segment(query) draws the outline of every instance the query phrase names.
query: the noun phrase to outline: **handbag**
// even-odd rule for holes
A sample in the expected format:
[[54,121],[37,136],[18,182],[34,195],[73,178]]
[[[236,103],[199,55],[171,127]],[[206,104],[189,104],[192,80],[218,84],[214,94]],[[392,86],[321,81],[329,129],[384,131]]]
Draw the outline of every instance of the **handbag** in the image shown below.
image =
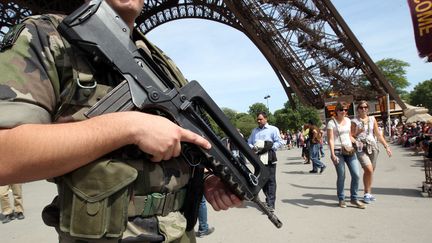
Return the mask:
[[341,143],[341,151],[343,155],[348,156],[353,156],[355,154],[355,150],[353,146],[351,146],[343,145],[342,142],[338,128],[338,125],[335,119],[333,119],[333,120],[335,124],[336,130],[338,134],[339,139]]
[[355,150],[354,147],[350,147],[345,145],[342,145],[341,151],[343,155],[349,156],[353,156],[355,154]]

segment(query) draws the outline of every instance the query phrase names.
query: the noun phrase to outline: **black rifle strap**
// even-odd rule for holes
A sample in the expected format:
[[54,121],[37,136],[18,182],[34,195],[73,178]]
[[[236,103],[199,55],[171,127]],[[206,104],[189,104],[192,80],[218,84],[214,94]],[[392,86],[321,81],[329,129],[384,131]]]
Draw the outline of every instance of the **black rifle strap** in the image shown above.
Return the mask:
[[203,196],[204,182],[204,167],[200,165],[191,167],[192,175],[189,181],[183,212],[185,217],[187,221],[187,226],[186,230],[189,231],[193,229],[196,223],[198,216],[199,206],[201,202]]

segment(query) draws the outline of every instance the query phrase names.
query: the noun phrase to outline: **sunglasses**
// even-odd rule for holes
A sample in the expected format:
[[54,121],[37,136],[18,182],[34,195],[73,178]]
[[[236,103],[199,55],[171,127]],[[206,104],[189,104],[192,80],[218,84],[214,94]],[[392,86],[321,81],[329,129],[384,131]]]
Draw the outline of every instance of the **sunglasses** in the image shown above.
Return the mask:
[[368,106],[360,106],[357,108],[362,109],[368,109]]
[[347,112],[349,110],[347,109],[340,109],[337,111],[342,111],[340,112],[344,111]]

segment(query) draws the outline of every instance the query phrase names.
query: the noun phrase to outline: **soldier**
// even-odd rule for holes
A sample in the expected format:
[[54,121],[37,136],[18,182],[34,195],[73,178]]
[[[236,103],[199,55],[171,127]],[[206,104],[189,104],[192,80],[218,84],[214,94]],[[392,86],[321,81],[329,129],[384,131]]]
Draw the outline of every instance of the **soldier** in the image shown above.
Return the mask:
[[[194,178],[191,167],[179,157],[181,150],[181,142],[189,142],[209,150],[211,144],[202,137],[178,126],[164,117],[133,111],[107,114],[87,119],[82,114],[120,81],[115,73],[87,61],[63,39],[55,28],[64,16],[54,15],[31,16],[13,29],[4,37],[0,59],[0,150],[0,185],[51,178],[57,183],[59,195],[42,213],[45,223],[56,228],[60,242],[118,242],[122,238],[121,242],[195,242],[193,228],[196,218],[188,214],[185,208],[191,208],[191,204],[199,204],[201,196],[187,200],[189,194],[199,183],[191,185],[190,180]],[[215,210],[224,210],[241,204],[241,200],[229,191],[217,176],[209,175],[204,178],[204,195]],[[157,61],[179,87],[187,81],[172,62],[135,30],[131,38]],[[121,16],[131,30],[143,7],[144,0],[105,0]],[[151,156],[145,160],[140,151]],[[187,225],[191,218],[193,223]]]

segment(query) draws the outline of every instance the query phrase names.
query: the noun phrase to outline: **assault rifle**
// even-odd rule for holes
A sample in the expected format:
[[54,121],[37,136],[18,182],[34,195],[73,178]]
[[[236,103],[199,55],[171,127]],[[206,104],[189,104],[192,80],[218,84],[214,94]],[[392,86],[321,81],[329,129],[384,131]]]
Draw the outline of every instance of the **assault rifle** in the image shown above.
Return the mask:
[[[73,46],[78,48],[96,59],[100,59],[120,74],[125,79],[90,109],[86,114],[87,117],[93,117],[107,113],[132,110],[138,110],[143,112],[156,109],[169,116],[176,123],[182,127],[201,135],[211,142],[212,148],[207,150],[186,144],[182,144],[182,157],[192,165],[204,164],[207,168],[220,177],[225,184],[241,199],[255,202],[268,217],[275,226],[279,228],[283,225],[279,220],[258,198],[259,192],[268,179],[269,173],[266,167],[252,151],[236,129],[231,124],[224,114],[197,81],[192,81],[180,88],[176,88],[174,84],[145,51],[140,51],[130,38],[130,29],[105,1],[97,0],[92,0],[82,6],[64,19],[60,24],[58,29],[65,39]],[[252,171],[231,154],[218,137],[195,109],[194,106],[199,106],[210,116],[250,162],[254,169]]]

